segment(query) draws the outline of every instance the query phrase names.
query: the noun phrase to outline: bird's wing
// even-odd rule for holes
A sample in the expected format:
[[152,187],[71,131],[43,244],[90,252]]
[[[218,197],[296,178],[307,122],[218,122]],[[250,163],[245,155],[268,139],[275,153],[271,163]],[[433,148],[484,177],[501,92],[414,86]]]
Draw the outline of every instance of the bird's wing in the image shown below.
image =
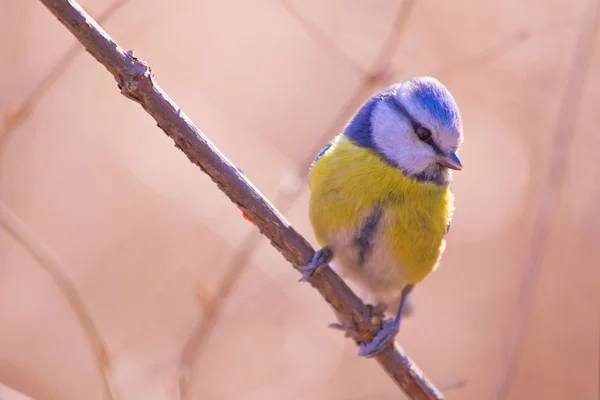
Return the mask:
[[310,179],[310,178],[314,164],[329,150],[332,145],[333,141],[331,141],[325,145],[320,151],[315,158],[311,164],[309,168],[308,175],[308,179]]

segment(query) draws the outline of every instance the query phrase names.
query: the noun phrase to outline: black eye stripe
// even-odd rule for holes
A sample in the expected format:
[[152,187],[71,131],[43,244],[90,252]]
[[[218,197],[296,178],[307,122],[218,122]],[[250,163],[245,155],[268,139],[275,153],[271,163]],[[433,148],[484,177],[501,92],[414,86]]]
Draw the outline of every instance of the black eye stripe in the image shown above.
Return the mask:
[[[418,128],[423,127],[427,129],[412,116],[401,103],[400,104],[394,96],[390,100],[391,105],[398,111],[406,117],[410,122],[412,127],[415,135]],[[445,154],[444,153],[435,141],[431,138],[424,142],[425,143],[432,147],[435,152],[441,155]]]
[[436,142],[432,139],[431,139],[426,142],[426,143],[430,145],[438,155],[444,155],[443,151],[441,149]]

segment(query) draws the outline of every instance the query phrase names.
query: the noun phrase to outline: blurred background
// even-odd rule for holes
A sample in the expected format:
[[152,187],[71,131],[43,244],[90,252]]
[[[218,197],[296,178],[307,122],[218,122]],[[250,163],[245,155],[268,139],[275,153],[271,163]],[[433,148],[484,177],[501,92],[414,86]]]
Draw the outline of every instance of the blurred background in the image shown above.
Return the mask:
[[[466,168],[455,176],[456,212],[443,265],[413,293],[414,314],[404,322],[398,342],[449,399],[597,399],[599,395],[600,221],[600,113],[600,46],[596,0],[481,1],[335,0],[192,1],[188,0],[83,0],[79,2],[120,45],[150,64],[161,87],[303,235],[315,244],[307,217],[306,169],[320,148],[337,133],[360,104],[376,90],[415,75],[434,75],[452,91],[462,111],[466,139],[460,155]],[[309,285],[296,283],[299,276],[203,173],[191,164],[138,105],[120,95],[113,78],[38,1],[0,0],[0,384],[0,399],[84,399],[329,400],[394,399],[405,398],[375,362],[357,358],[354,343],[326,326],[335,320],[331,309]]]

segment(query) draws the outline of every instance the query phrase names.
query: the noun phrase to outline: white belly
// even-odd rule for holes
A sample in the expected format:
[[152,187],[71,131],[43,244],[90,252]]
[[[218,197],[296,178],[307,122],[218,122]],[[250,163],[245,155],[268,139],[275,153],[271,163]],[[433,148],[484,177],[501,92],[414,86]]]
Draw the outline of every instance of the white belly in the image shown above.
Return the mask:
[[390,308],[398,301],[405,283],[404,266],[393,259],[390,249],[381,233],[385,228],[386,222],[383,218],[372,236],[371,245],[368,257],[367,256],[361,264],[359,250],[356,244],[357,231],[339,231],[332,234],[329,238],[329,245],[333,251],[334,257],[333,261],[330,265],[356,292],[356,293],[365,303],[374,305],[380,302],[388,304]]

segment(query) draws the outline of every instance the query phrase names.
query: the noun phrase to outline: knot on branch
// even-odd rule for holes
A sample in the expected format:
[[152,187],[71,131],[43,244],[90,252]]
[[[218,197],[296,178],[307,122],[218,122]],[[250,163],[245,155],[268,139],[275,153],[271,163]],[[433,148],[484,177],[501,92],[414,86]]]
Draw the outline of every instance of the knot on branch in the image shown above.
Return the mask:
[[134,54],[132,50],[128,50],[125,55],[128,59],[128,68],[118,75],[118,86],[124,96],[139,103],[143,103],[146,96],[148,96],[152,89],[153,84],[152,82],[153,74],[151,69],[147,63],[137,58]]
[[371,342],[382,328],[382,323],[385,318],[385,308],[378,304],[374,306],[370,305],[366,305],[367,311],[365,314],[361,314],[362,319],[358,320],[352,315],[350,326],[346,326],[346,337],[350,337],[357,343],[367,343]]

